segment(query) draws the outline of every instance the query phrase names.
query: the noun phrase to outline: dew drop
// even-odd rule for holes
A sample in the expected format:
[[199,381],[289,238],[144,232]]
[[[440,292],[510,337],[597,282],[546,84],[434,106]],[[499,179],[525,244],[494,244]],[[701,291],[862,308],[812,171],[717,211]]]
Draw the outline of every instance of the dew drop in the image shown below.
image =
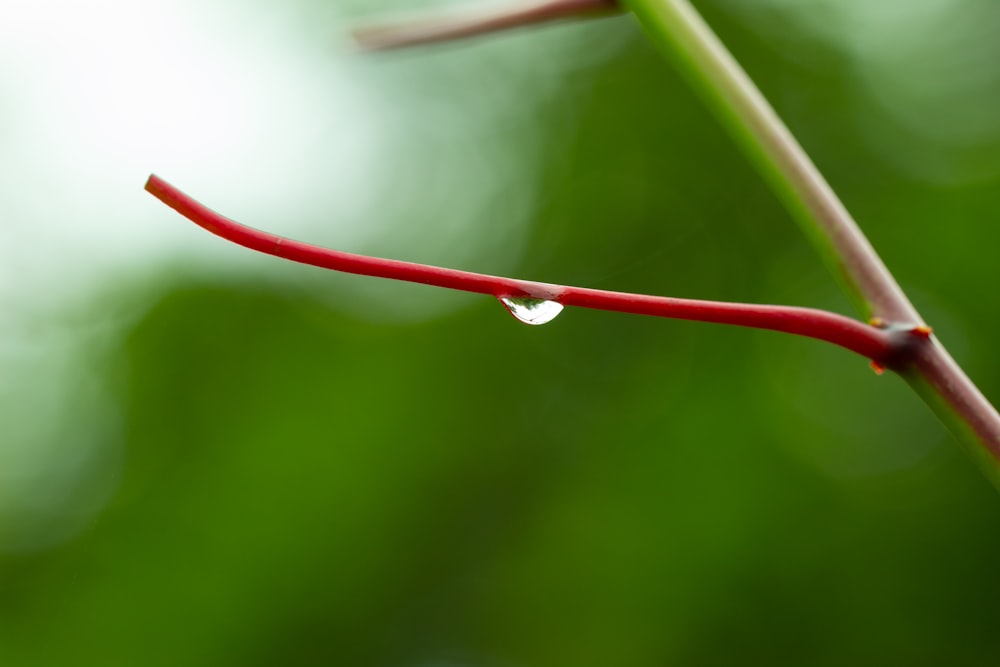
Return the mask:
[[557,317],[563,309],[563,305],[554,301],[522,297],[503,297],[498,299],[514,317],[523,323],[531,325],[540,325],[548,323]]

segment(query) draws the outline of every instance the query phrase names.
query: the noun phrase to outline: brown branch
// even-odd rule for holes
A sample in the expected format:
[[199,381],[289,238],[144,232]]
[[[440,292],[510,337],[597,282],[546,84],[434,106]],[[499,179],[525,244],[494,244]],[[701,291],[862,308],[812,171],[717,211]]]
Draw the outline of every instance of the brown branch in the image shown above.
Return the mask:
[[597,17],[616,13],[618,8],[615,0],[537,0],[519,7],[500,7],[493,9],[481,9],[462,15],[442,16],[363,27],[354,30],[352,34],[357,44],[364,50],[387,50],[461,39],[535,24],[546,23],[564,19]]

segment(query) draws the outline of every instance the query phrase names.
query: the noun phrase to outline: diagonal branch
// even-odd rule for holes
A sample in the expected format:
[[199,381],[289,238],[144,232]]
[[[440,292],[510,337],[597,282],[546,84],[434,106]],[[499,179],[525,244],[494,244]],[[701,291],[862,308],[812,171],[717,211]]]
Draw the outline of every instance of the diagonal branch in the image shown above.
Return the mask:
[[899,367],[930,333],[925,327],[885,326],[880,321],[871,325],[831,312],[803,307],[716,302],[616,292],[522,280],[355,254],[324,248],[285,238],[238,223],[211,210],[155,175],[150,175],[145,189],[179,213],[212,233],[247,248],[293,261],[343,272],[418,283],[493,296],[499,299],[526,299],[552,301],[562,305],[686,320],[710,322],[771,330],[822,340],[845,348],[872,360],[877,367]]
[[[703,95],[709,107],[718,113],[736,140],[747,152],[809,237],[846,286],[848,292],[864,314],[892,321],[923,323],[921,317],[825,179],[756,86],[688,0],[623,0],[623,5],[632,10],[651,39],[688,74],[692,83]],[[991,480],[1000,489],[1000,415],[939,342],[933,337],[928,345],[922,345],[901,371],[901,375],[938,415]]]
[[866,316],[880,317],[892,321],[920,321],[919,315],[836,194],[804,150],[741,66],[687,0],[623,0],[642,24],[650,38],[678,63],[713,111],[717,112],[738,143],[744,148],[835,272],[845,283],[848,292]]

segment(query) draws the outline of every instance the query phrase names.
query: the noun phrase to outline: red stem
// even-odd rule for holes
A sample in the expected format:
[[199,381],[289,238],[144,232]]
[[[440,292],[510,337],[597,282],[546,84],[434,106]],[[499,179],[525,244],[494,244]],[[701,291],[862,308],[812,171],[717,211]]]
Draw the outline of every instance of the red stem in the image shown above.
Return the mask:
[[906,328],[878,328],[832,312],[802,307],[732,303],[684,299],[608,291],[507,278],[395,260],[372,257],[323,248],[285,238],[238,223],[209,209],[155,175],[151,175],[144,188],[170,207],[212,233],[242,246],[293,261],[343,272],[419,283],[498,297],[525,297],[555,301],[564,305],[677,319],[719,323],[778,331],[823,340],[848,349],[874,361],[881,366],[891,366],[913,336]]

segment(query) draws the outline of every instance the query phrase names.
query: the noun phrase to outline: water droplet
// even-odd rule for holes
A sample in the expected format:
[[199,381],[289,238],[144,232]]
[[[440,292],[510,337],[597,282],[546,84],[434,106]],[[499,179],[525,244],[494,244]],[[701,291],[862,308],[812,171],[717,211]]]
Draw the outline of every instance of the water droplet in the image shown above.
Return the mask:
[[503,297],[498,299],[514,317],[525,324],[534,325],[546,324],[556,318],[563,309],[563,305],[554,301],[523,297]]

